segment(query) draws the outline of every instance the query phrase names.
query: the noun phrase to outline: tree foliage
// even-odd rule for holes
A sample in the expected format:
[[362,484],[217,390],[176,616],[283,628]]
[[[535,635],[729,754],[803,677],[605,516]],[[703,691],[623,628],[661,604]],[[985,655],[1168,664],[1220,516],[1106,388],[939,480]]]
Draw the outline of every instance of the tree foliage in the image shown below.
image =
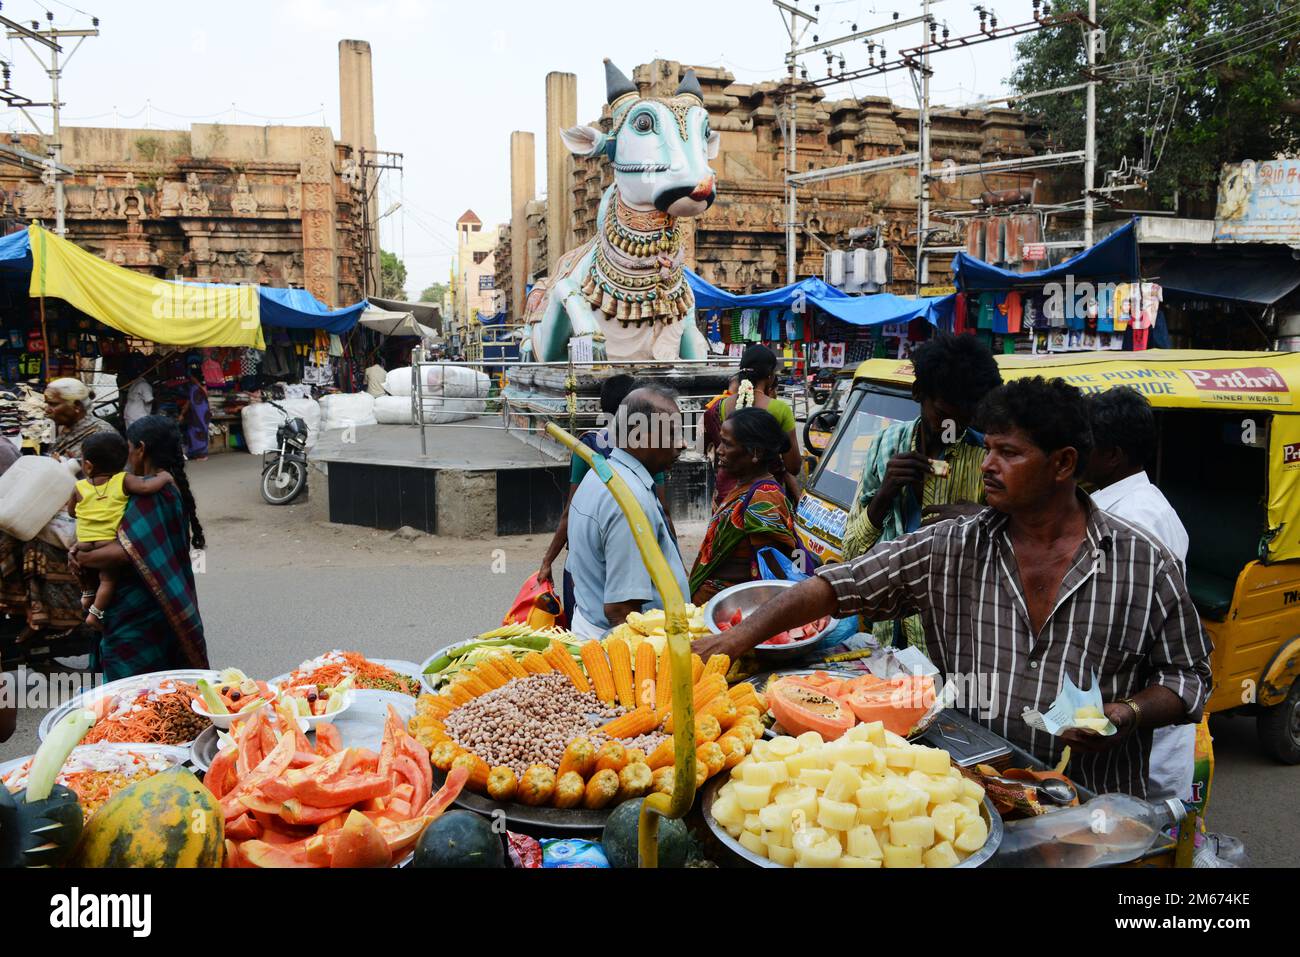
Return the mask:
[[444,296],[449,288],[448,284],[442,283],[433,283],[422,292],[419,299],[420,302],[429,302],[437,304],[441,304]]
[[[1097,84],[1097,186],[1103,185],[1106,171],[1119,169],[1123,161],[1151,172],[1146,178],[1152,203],[1167,208],[1176,194],[1182,199],[1180,212],[1212,213],[1221,164],[1249,159],[1264,160],[1300,148],[1300,7],[1292,0],[1101,0],[1098,19],[1105,32],[1106,51],[1097,59],[1104,82]],[[1009,83],[1020,93],[1083,82],[1086,63],[1084,31],[1076,26],[1042,30],[1017,42],[1017,64]],[[1085,90],[1025,100],[1025,112],[1044,126],[1053,147],[1064,151],[1085,147]],[[1075,10],[1087,15],[1086,0],[1054,0],[1053,13]]]
[[402,300],[406,300],[405,284],[407,277],[407,270],[403,261],[394,253],[381,249],[381,282],[382,298]]

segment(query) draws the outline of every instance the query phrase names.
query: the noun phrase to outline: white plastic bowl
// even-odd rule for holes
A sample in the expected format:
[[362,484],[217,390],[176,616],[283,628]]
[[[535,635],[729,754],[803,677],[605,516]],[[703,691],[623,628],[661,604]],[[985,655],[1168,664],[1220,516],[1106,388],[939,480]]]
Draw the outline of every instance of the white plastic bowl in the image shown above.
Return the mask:
[[264,699],[262,704],[242,712],[223,715],[215,715],[210,713],[202,706],[202,698],[193,698],[191,702],[191,708],[197,714],[208,719],[220,730],[227,731],[237,722],[246,718],[265,707],[271,702]]
[[[297,714],[300,725],[305,724],[308,729],[314,729],[317,724],[332,721],[349,710],[356,699],[356,689],[349,688],[344,693],[344,699],[341,707],[331,712],[321,715],[309,715]],[[283,693],[282,697],[288,698],[294,697]]]

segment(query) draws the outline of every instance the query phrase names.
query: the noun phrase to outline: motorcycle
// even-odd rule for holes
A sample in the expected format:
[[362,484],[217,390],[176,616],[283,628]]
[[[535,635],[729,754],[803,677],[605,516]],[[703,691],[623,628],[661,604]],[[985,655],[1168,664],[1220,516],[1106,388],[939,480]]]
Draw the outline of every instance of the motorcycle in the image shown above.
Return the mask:
[[262,496],[267,503],[273,505],[287,505],[307,488],[308,466],[306,454],[308,438],[308,426],[301,417],[292,417],[289,412],[273,400],[266,401],[285,416],[285,421],[276,429],[276,449],[267,451],[263,455],[261,490]]

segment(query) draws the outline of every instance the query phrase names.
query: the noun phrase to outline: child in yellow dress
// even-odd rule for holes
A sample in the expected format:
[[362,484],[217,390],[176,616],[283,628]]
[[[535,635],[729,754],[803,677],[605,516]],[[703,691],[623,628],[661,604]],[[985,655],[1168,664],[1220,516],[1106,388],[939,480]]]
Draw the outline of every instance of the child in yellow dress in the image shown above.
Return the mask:
[[[82,444],[82,468],[85,478],[77,482],[68,510],[76,520],[77,540],[95,547],[97,543],[115,541],[130,495],[153,495],[173,481],[171,474],[162,470],[150,478],[127,474],[124,470],[128,457],[127,441],[117,432],[103,431],[87,437]],[[112,600],[116,584],[115,571],[96,571],[82,568],[82,605],[87,612],[86,625],[101,629],[105,612]]]

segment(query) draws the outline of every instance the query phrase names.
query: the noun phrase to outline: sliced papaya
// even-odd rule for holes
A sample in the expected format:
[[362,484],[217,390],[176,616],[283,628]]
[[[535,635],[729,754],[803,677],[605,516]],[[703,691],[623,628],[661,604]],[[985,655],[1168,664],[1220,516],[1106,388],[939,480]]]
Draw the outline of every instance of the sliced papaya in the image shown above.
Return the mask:
[[853,712],[843,703],[817,685],[798,677],[782,677],[767,687],[768,706],[782,727],[792,736],[815,730],[827,741],[836,739],[852,728],[856,721]]
[[882,681],[874,686],[860,685],[850,692],[845,700],[858,720],[865,722],[881,721],[886,730],[906,738],[936,700],[936,691],[933,679],[927,676],[912,676],[902,676]]
[[253,866],[263,868],[305,868],[327,866],[308,860],[305,842],[301,845],[275,845],[257,840],[244,841],[240,850],[241,856]]
[[332,835],[333,847],[331,866],[335,868],[363,868],[386,867],[392,862],[387,842],[376,824],[359,811],[351,811],[342,828]]

